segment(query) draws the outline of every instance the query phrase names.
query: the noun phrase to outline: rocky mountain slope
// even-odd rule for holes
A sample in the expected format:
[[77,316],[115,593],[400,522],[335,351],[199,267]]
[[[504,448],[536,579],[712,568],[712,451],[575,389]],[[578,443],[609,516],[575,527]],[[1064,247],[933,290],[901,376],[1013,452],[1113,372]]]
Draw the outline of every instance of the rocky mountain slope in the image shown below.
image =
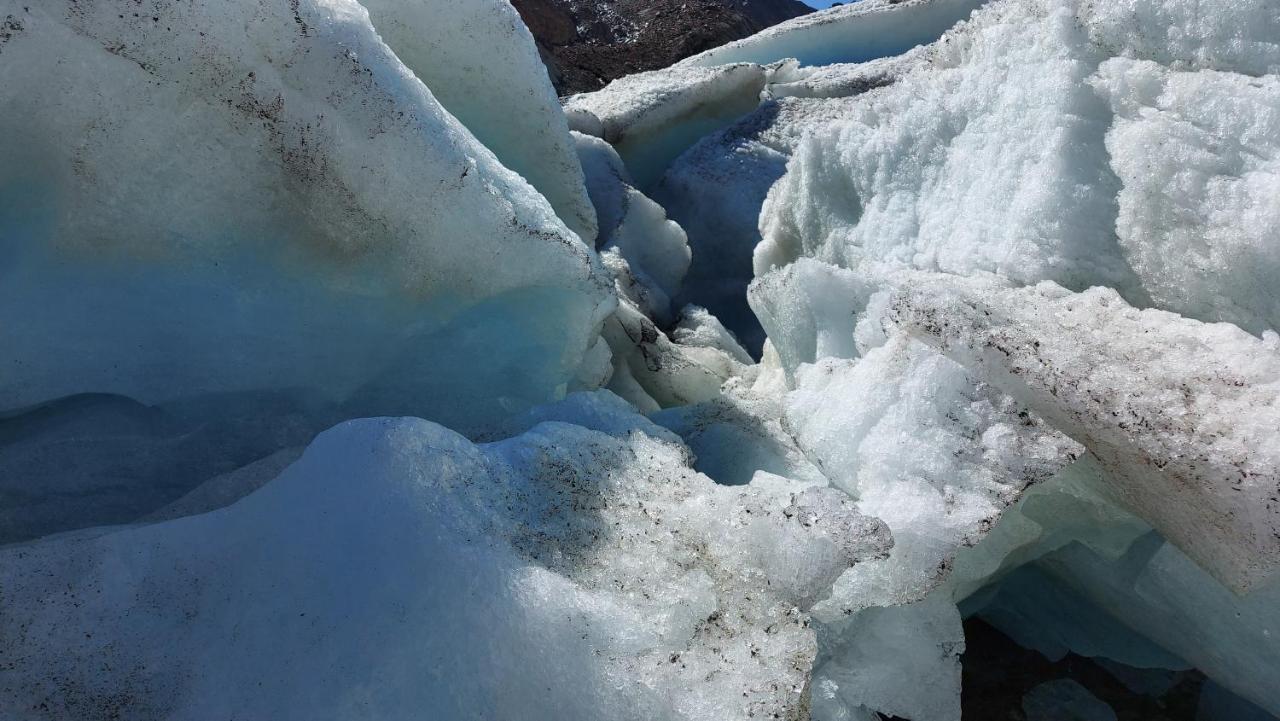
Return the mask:
[[563,94],[597,89],[611,80],[632,73],[664,67],[693,54],[755,33],[765,28],[813,10],[798,0],[511,0],[532,31],[558,91]]

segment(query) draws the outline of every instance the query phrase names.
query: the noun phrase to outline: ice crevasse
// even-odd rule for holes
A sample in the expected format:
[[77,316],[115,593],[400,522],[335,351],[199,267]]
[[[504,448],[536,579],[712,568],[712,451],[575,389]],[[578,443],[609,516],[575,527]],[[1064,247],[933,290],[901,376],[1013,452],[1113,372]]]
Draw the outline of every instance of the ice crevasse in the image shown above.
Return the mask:
[[[866,0],[814,14],[590,94],[557,100],[529,34],[506,1],[356,0],[0,3],[0,710],[5,719],[738,719],[959,721],[966,620],[978,618],[1051,660],[1075,653],[1110,668],[1205,675],[1200,717],[1280,711],[1280,294],[1280,7],[1269,0]],[[1075,682],[1053,681],[1026,694],[1024,712],[1105,715],[1112,710]]]

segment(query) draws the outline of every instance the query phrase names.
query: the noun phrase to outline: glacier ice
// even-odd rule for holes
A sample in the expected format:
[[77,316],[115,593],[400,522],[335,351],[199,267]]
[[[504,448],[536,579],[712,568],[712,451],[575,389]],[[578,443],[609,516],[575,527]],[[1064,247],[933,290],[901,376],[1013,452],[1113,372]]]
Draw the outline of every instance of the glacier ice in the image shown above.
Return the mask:
[[1236,2],[1207,4],[1178,0],[1128,0],[1119,3],[1096,0],[1081,0],[1078,13],[1092,40],[1113,55],[1151,61],[1179,70],[1220,70],[1256,76],[1280,73],[1280,11],[1268,0],[1240,0]]
[[1280,270],[1280,203],[1274,202],[1280,190],[1280,80],[1275,75],[1260,79],[1217,71],[1177,72],[1151,62],[1112,58],[1101,67],[1095,82],[1117,116],[1106,138],[1112,166],[1121,182],[1117,230],[1122,250],[1142,281],[1143,289],[1159,307],[1202,320],[1229,321],[1255,334],[1280,327],[1280,300],[1271,287]]
[[1026,486],[1051,478],[1082,453],[1080,446],[1052,428],[1026,406],[968,374],[963,367],[903,335],[854,362],[830,359],[805,367],[786,403],[784,421],[806,456],[819,466],[835,486],[847,492],[867,514],[883,519],[895,534],[894,554],[883,564],[868,564],[841,580],[828,603],[845,613],[876,605],[899,605],[921,599],[948,574],[957,549],[977,544]]
[[421,708],[445,718],[797,718],[815,645],[803,611],[826,584],[849,565],[882,555],[891,542],[883,524],[858,514],[844,495],[828,489],[728,488],[690,470],[682,445],[625,424],[645,424],[632,410],[605,412],[587,422],[613,433],[549,420],[509,440],[480,446],[427,421],[384,419],[349,422],[323,434],[280,478],[228,509],[153,525],[92,532],[0,550],[6,605],[0,621],[12,670],[0,680],[0,706],[7,718],[44,705],[54,716],[108,711],[136,696],[154,716],[173,719],[243,716],[258,718],[410,718]]
[[[0,291],[0,346],[6,371],[0,382],[0,410],[30,427],[49,405],[73,396],[107,394],[196,421],[171,421],[150,446],[101,425],[75,431],[84,443],[68,464],[57,451],[10,449],[31,462],[5,478],[7,505],[22,528],[0,528],[5,539],[101,523],[129,521],[210,477],[309,439],[341,418],[396,412],[432,417],[469,433],[514,411],[555,398],[575,375],[613,302],[608,277],[588,247],[565,226],[542,196],[500,162],[436,101],[427,87],[381,42],[361,5],[351,1],[260,7],[255,3],[162,3],[144,16],[117,13],[110,4],[7,2],[0,12],[20,20],[21,30],[6,36],[0,77],[0,245],[6,265]],[[247,425],[215,428],[218,416],[300,429],[274,446]],[[45,503],[77,504],[84,513],[68,510],[50,526],[33,518]],[[134,492],[118,504],[107,495],[130,486],[167,487],[145,502]],[[102,460],[129,459],[115,468],[91,468],[72,482],[96,447]],[[73,404],[61,403],[58,416],[74,428]],[[179,466],[158,456],[173,452]],[[206,441],[182,440],[197,431]]]
[[746,290],[753,277],[752,253],[761,239],[757,217],[771,186],[785,173],[787,159],[803,135],[826,122],[835,122],[847,108],[840,100],[785,98],[764,104],[729,127],[704,138],[673,161],[652,193],[687,233],[693,257],[679,300],[709,308],[757,355],[761,352],[765,336],[747,304]]
[[582,169],[577,161],[564,114],[555,111],[559,104],[546,69],[542,66],[534,39],[511,4],[497,0],[473,0],[464,3],[435,0],[361,0],[380,36],[411,71],[428,87],[434,97],[509,168],[522,176],[549,201],[559,217],[588,244],[595,239],[597,228],[594,208],[587,196]]
[[919,45],[932,42],[986,0],[863,0],[856,3],[847,3],[826,12],[798,18],[767,29],[756,35],[715,48],[680,62],[685,66],[715,66],[735,62],[771,63],[792,57],[807,65],[817,66],[866,61],[901,54]]
[[691,254],[685,233],[678,224],[668,219],[664,209],[633,186],[633,181],[624,163],[612,146],[598,138],[574,132],[574,137],[592,203],[599,208],[600,228],[596,243],[602,253],[602,260],[619,278],[621,292],[649,316],[668,325],[672,319],[672,298],[677,292],[688,270]]
[[[212,498],[225,497],[227,503],[239,499],[249,487],[223,474],[243,477],[261,458],[264,462],[279,451],[307,444],[316,434],[343,418],[332,410],[316,410],[285,395],[256,395],[153,406],[120,396],[101,394],[72,396],[6,415],[0,422],[0,544],[31,539],[51,533],[106,524],[130,522],[165,509],[191,503],[197,486]],[[278,475],[280,468],[272,464],[256,476],[262,484]],[[221,480],[227,481],[227,493],[212,493]]]
[[1022,707],[1028,721],[1117,721],[1117,715],[1107,704],[1099,699],[1078,683],[1068,679],[1042,683],[1032,689],[1023,699]]
[[1273,287],[1280,248],[1280,7],[1270,0],[866,0],[808,16],[595,92],[557,100],[519,15],[501,0],[326,0],[116,3],[0,1],[0,491],[0,717],[37,721],[106,718],[788,719],[792,721],[956,721],[969,715],[967,630],[992,627],[1049,660],[1084,659],[1109,680],[1105,694],[1083,676],[1035,678],[1010,693],[1008,712],[1038,718],[1127,718],[1117,693],[1154,697],[1199,688],[1198,719],[1237,721],[1280,714],[1280,455],[1280,305]]
[[[255,3],[163,4],[146,17],[119,16],[108,5],[62,2],[23,7],[11,2],[3,10],[23,17],[23,29],[4,46],[2,141],[6,278],[0,293],[6,374],[0,385],[0,405],[8,411],[80,392],[117,393],[149,404],[202,394],[281,388],[308,388],[361,414],[411,408],[465,426],[499,414],[492,401],[502,396],[547,400],[585,350],[591,327],[608,308],[607,285],[597,263],[535,190],[503,166],[436,102],[428,90],[379,39],[362,7],[353,1],[261,8]],[[523,345],[531,364],[518,374],[501,362],[480,382],[481,359],[498,357]],[[559,328],[538,328],[536,308],[565,318]],[[411,404],[412,378],[431,389]],[[424,358],[432,358],[432,373],[419,373]]]
[[706,67],[673,68],[628,76],[614,81],[599,91],[573,96],[564,103],[571,129],[602,138],[616,147],[642,191],[655,183],[668,163],[704,135],[732,122],[756,106],[766,78],[766,69],[750,62]]
[[[1137,283],[1119,249],[1114,230],[1118,184],[1109,167],[1103,141],[1108,119],[1100,100],[1086,82],[1093,66],[1087,60],[1093,50],[1064,3],[1052,3],[1044,18],[1032,4],[1002,3],[975,14],[973,32],[954,32],[936,46],[930,59],[887,86],[859,96],[843,121],[808,134],[796,148],[783,178],[771,189],[760,218],[763,241],[754,252],[757,276],[805,256],[850,268],[866,260],[959,274],[987,271],[1025,282],[1052,280],[1077,290],[1100,284],[1128,291]],[[1025,42],[1029,32],[1035,32],[1038,42]]]
[[1263,341],[1230,324],[1205,324],[1158,310],[1136,310],[1111,291],[1099,288],[1075,295],[1051,283],[1011,290],[988,284],[962,284],[945,280],[935,286],[925,282],[897,292],[889,302],[889,316],[907,331],[934,343],[964,364],[983,369],[984,375],[1080,441],[1110,470],[1111,487],[1116,497],[1227,584],[1242,591],[1271,576],[1280,562],[1280,449],[1270,442],[1280,421],[1280,338],[1273,333]]

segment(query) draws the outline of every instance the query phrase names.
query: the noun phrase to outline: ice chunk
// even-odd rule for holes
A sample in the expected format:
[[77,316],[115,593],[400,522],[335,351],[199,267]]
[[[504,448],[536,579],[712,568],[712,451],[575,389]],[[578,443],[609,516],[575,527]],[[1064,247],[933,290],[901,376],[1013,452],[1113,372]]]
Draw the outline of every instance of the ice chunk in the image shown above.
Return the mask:
[[630,174],[618,154],[603,139],[574,132],[591,196],[598,210],[602,264],[613,274],[620,307],[604,324],[601,335],[612,353],[613,369],[608,388],[646,412],[703,401],[715,397],[726,380],[746,373],[750,360],[713,318],[698,316],[702,332],[688,324],[675,334],[675,340],[662,330],[678,322],[670,299],[677,294],[690,262],[690,252],[684,230],[667,218],[663,208],[632,186]]
[[753,36],[718,47],[682,61],[679,65],[712,66],[735,62],[771,63],[793,57],[806,65],[823,65],[858,62],[900,54],[915,46],[932,42],[982,4],[986,0],[863,0],[810,15],[802,16],[769,28]]
[[643,284],[646,292],[652,299],[643,304],[651,315],[665,323],[670,323],[672,317],[671,298],[678,292],[690,262],[691,254],[684,231],[678,225],[668,219],[662,207],[633,188],[628,187],[624,190],[626,199],[626,212],[620,224],[611,232],[603,250],[606,255],[613,251],[626,262],[628,271]]
[[797,390],[787,397],[784,421],[799,446],[835,485],[857,499],[860,510],[886,521],[896,537],[893,554],[887,561],[864,564],[841,579],[830,599],[817,611],[820,619],[835,619],[866,607],[906,604],[923,598],[947,577],[957,550],[978,543],[1026,486],[1052,477],[1080,454],[1079,446],[1045,424],[1033,412],[991,386],[972,377],[963,367],[921,344],[901,335],[855,362],[827,359],[801,370]]
[[[1280,274],[1280,155],[1280,76],[1257,78],[1212,71],[1172,72],[1153,63],[1114,59],[1104,64],[1095,82],[1117,115],[1107,140],[1112,166],[1123,184],[1117,228],[1124,253],[1139,276],[1148,295],[1158,307],[1203,320],[1232,322],[1254,333],[1280,328],[1280,295],[1274,289]],[[1221,16],[1239,17],[1234,11]]]
[[597,242],[603,253],[603,262],[616,275],[618,291],[651,318],[666,326],[673,322],[672,298],[679,290],[690,263],[691,253],[683,228],[667,218],[663,208],[634,187],[629,173],[620,157],[608,143],[598,138],[574,132],[574,139],[585,170],[591,199],[598,209],[600,230]]
[[617,436],[561,423],[546,423],[515,439],[481,447],[425,421],[380,419],[347,423],[322,435],[283,476],[225,510],[145,527],[105,530],[0,550],[0,574],[7,597],[0,625],[12,671],[0,678],[0,712],[18,718],[37,706],[45,717],[72,719],[101,708],[143,718],[312,718],[329,716],[407,718],[428,709],[444,718],[688,719],[801,717],[815,644],[803,610],[848,565],[882,554],[890,542],[883,526],[856,513],[841,493],[819,489],[794,495],[780,490],[721,487],[688,469],[685,449],[613,421]]
[[1280,697],[1274,686],[1275,670],[1280,667],[1280,647],[1274,639],[1280,620],[1280,584],[1270,581],[1240,597],[1219,584],[1182,553],[1152,532],[1133,546],[1127,554],[1115,560],[1103,557],[1081,544],[1070,544],[1039,561],[1040,566],[1138,633],[1176,654],[1226,688],[1275,714],[1280,712]]
[[933,53],[932,46],[921,46],[901,55],[875,59],[860,63],[841,63],[809,67],[781,68],[772,75],[765,91],[766,98],[777,99],[790,97],[803,98],[831,98],[852,97],[890,84],[903,74],[920,63],[928,62]]
[[[610,389],[647,411],[702,402],[718,396],[722,385],[743,368],[721,351],[703,348],[689,348],[676,344],[646,315],[635,305],[624,299],[615,313],[605,321],[602,334],[612,351],[615,366],[614,380],[618,385],[610,385]],[[641,397],[635,397],[635,390],[643,390]],[[627,271],[623,263],[621,272]],[[657,405],[650,406],[648,400]]]
[[1023,698],[1022,707],[1028,721],[1117,721],[1117,716],[1112,708],[1092,694],[1088,689],[1071,679],[1061,679],[1040,684],[1030,690]]
[[1114,560],[1126,553],[1132,544],[1150,531],[1150,526],[1105,498],[1108,480],[1099,462],[1091,455],[1086,455],[1052,479],[1026,489],[1017,504],[1008,509],[980,544],[962,549],[956,556],[951,577],[946,585],[952,598],[960,603],[964,614],[970,615],[992,600],[995,587],[990,585],[1043,556],[1071,543],[1081,543],[1102,557]]
[[692,305],[687,305],[682,310],[677,324],[673,331],[674,341],[688,348],[703,348],[720,351],[734,362],[743,365],[752,365],[754,361],[738,340],[720,321],[718,317],[710,313],[707,309]]
[[1071,653],[1092,658],[1113,660],[1130,667],[1153,669],[1189,669],[1186,662],[1137,633],[1033,564],[1019,569],[1000,583],[998,592],[979,612],[982,618],[1023,647],[1037,651],[1051,661],[1059,661]]
[[[820,654],[814,673],[815,699],[815,718],[840,718],[840,714],[861,707],[874,710],[886,716],[935,721],[957,721],[961,718],[960,657],[966,648],[961,620],[954,605],[945,599],[934,598],[909,605],[869,609],[838,625],[839,631],[819,626]],[[823,648],[833,638],[839,645],[833,649]]]
[[654,191],[654,196],[687,232],[694,257],[679,301],[704,305],[742,338],[751,352],[759,354],[765,336],[746,302],[746,289],[753,276],[752,255],[761,238],[758,226],[759,213],[772,184],[785,173],[786,161],[804,133],[840,119],[848,109],[846,100],[785,99],[767,103],[724,130],[706,137],[676,159]]
[[957,363],[900,334],[855,360],[827,358],[798,369],[796,390],[786,397],[783,424],[805,456],[837,487],[848,493],[865,513],[874,510],[894,532],[895,546],[887,559],[860,564],[839,579],[828,596],[813,608],[821,651],[814,676],[824,707],[849,711],[860,707],[906,718],[949,720],[960,719],[960,657],[963,641],[959,612],[945,587],[956,553],[979,542],[1028,485],[1051,477],[1074,459],[1081,449],[1001,392],[974,378]]
[[1125,304],[1113,290],[1098,289],[1075,295],[1049,282],[1033,288],[1005,289],[990,283],[939,280],[896,291],[888,313],[900,326],[929,341],[1019,399],[1086,446],[1101,459],[1116,497],[1226,584],[1242,591],[1272,575],[1280,561],[1280,506],[1275,497],[1280,481],[1280,450],[1273,441],[1280,422],[1280,350],[1275,335],[1264,342],[1229,324],[1205,324],[1158,310],[1139,311]]
[[[1051,481],[1029,488],[1018,505],[1008,511],[984,542],[957,555],[950,597],[965,600],[962,606],[970,614],[995,599],[996,620],[1021,639],[1046,649],[1058,643],[1079,654],[1105,653],[1133,663],[1194,667],[1234,692],[1275,711],[1280,703],[1269,680],[1280,665],[1280,648],[1274,642],[1280,586],[1272,579],[1241,596],[1229,591],[1140,520],[1107,500],[1107,486],[1113,483],[1099,464],[1087,457]],[[972,593],[984,580],[1008,579],[991,591]],[[999,610],[1016,608],[1021,621]],[[1028,573],[1041,576],[1028,583],[1019,583]]]
[[879,288],[878,283],[858,273],[807,258],[801,258],[794,263],[772,271],[753,282],[749,289],[748,301],[769,337],[789,382],[794,384],[794,376],[801,364],[812,363],[824,358],[852,359],[859,355],[855,334],[858,318]]
[[624,163],[612,146],[601,138],[576,131],[570,131],[578,157],[585,176],[588,193],[597,215],[599,231],[595,241],[596,248],[606,242],[622,224],[629,209],[629,189],[634,188],[634,183]]
[[380,36],[430,90],[433,96],[508,167],[518,173],[546,197],[561,219],[589,245],[597,234],[595,212],[584,187],[584,180],[559,102],[533,38],[515,9],[505,0],[470,0],[461,3],[438,0],[362,0]]
[[61,1],[0,6],[22,26],[4,45],[0,74],[0,249],[5,259],[5,281],[0,286],[0,353],[7,371],[0,383],[0,408],[12,410],[79,393],[113,393],[151,405],[194,396],[288,388],[341,408],[343,416],[414,411],[469,431],[498,416],[554,398],[573,375],[612,302],[609,284],[590,251],[561,223],[546,200],[473,138],[380,40],[361,5],[348,0],[261,5],[255,2],[166,3],[134,16],[112,6]]
[[759,65],[741,63],[712,68],[676,67],[632,75],[614,81],[599,91],[571,96],[564,106],[572,130],[600,137],[612,144],[622,157],[640,189],[645,190],[658,181],[669,163],[703,136],[727,125],[756,107],[766,80],[766,70]]

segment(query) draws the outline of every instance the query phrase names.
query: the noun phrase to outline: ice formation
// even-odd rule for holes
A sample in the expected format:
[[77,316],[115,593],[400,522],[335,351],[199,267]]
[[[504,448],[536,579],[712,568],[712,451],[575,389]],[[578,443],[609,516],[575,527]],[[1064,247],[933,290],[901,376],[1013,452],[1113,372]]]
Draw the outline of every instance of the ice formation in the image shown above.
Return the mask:
[[671,160],[705,134],[733,121],[756,106],[766,78],[766,69],[752,63],[738,63],[707,68],[675,68],[630,76],[614,81],[600,91],[574,96],[565,103],[565,111],[574,130],[600,137],[615,145],[643,190],[660,178],[662,171]]
[[509,168],[522,176],[549,201],[559,217],[589,245],[597,232],[594,208],[586,193],[582,168],[576,159],[565,116],[557,111],[558,101],[532,36],[513,7],[505,2],[441,2],[437,0],[370,0],[360,3],[367,8],[377,32],[407,67],[428,87],[434,97]]
[[802,612],[844,568],[882,555],[891,543],[882,523],[856,513],[849,498],[831,489],[729,488],[690,470],[681,442],[603,391],[578,420],[602,429],[547,421],[510,440],[479,446],[429,421],[381,419],[350,422],[325,433],[279,478],[231,508],[167,523],[82,534],[3,551],[6,606],[24,611],[0,616],[10,666],[0,683],[4,709],[38,708],[55,717],[99,717],[121,709],[168,718],[410,718],[427,709],[436,718],[795,718],[816,648]]
[[[359,3],[161,3],[144,13],[118,13],[112,3],[4,3],[0,16],[9,17],[0,75],[0,213],[6,268],[0,291],[0,347],[6,372],[0,382],[0,412],[36,414],[9,425],[28,428],[38,417],[61,416],[55,425],[77,423],[68,395],[111,394],[157,417],[150,429],[124,433],[103,422],[76,432],[101,435],[102,451],[139,467],[80,475],[42,438],[11,437],[31,463],[14,469],[6,513],[49,502],[75,505],[77,489],[98,488],[106,504],[43,526],[23,521],[0,529],[5,540],[94,523],[129,521],[210,477],[309,438],[343,417],[397,413],[423,415],[468,432],[563,392],[613,303],[606,274],[589,248],[563,224],[543,197],[481,145],[381,41]],[[272,425],[301,427],[275,446],[237,421],[219,436],[211,426],[224,416]],[[171,487],[152,501],[109,499],[121,486]],[[180,460],[134,459],[150,434],[155,455],[173,452]],[[565,122],[560,122],[565,147],[572,148]]]
[[1030,719],[1128,719],[1114,689],[1160,698],[1199,673],[1198,721],[1249,721],[1280,715],[1280,294],[1280,6],[1272,0],[866,0],[797,19],[666,68],[618,80],[598,92],[558,100],[518,15],[504,0],[250,0],[0,3],[0,584],[0,718],[32,720],[258,718],[960,721],[971,624],[982,623],[1053,663],[1085,658],[1114,680],[1104,693],[1083,677],[1038,678],[1011,696],[1009,711]]

